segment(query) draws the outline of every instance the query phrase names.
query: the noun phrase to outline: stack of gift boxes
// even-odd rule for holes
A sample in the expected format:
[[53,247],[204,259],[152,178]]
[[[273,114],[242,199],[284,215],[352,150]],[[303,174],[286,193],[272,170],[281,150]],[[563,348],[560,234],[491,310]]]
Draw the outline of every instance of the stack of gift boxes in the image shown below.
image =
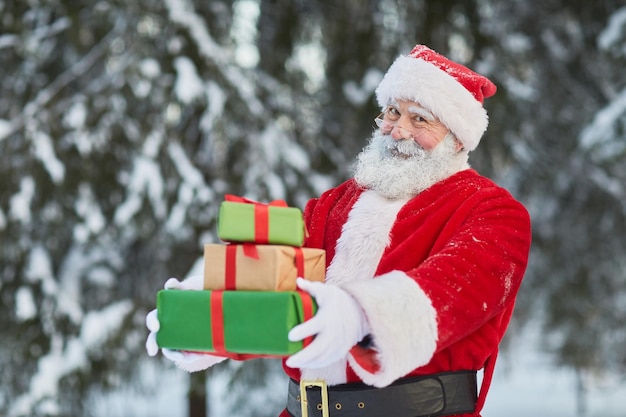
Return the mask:
[[302,248],[306,232],[301,211],[280,201],[263,204],[228,194],[218,210],[218,236],[225,243],[204,245],[204,282],[202,291],[161,290],[157,295],[157,307],[160,329],[157,335],[157,343],[161,348],[212,353],[235,358],[288,356],[306,346],[311,341],[290,342],[286,336],[290,329],[312,317],[316,309],[315,301],[308,294],[297,289],[296,278],[301,277],[309,280],[323,281],[325,272],[325,252],[320,249]]

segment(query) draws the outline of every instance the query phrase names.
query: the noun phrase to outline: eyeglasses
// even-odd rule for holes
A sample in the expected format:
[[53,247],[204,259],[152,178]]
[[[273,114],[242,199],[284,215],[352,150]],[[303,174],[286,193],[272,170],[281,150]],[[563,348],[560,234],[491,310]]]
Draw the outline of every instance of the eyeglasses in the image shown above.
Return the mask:
[[391,131],[395,128],[399,130],[403,138],[408,139],[415,141],[423,132],[419,134],[415,134],[415,133],[394,124],[394,123],[384,120],[384,112],[382,112],[373,120],[382,133],[386,135],[391,133]]

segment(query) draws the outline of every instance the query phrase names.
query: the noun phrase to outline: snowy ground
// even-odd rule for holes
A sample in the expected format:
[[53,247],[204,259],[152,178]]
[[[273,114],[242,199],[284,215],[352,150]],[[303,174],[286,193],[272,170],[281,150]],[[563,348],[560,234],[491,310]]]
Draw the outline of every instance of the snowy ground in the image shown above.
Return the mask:
[[[606,375],[588,380],[584,403],[586,408],[580,411],[579,392],[576,375],[573,371],[558,368],[551,364],[550,358],[533,347],[537,336],[531,331],[526,331],[515,338],[517,347],[509,350],[499,358],[492,384],[482,417],[626,417],[626,377],[622,375]],[[111,417],[123,416],[148,417],[186,417],[186,404],[184,399],[187,382],[186,374],[172,367],[170,372],[155,374],[156,370],[149,366],[145,366],[143,380],[153,381],[155,390],[153,394],[121,392],[96,401],[94,412],[94,416]],[[225,407],[219,403],[227,388],[218,386],[220,383],[218,378],[212,380],[211,385],[213,407],[210,409],[211,417],[228,417]],[[276,391],[266,405],[272,411],[284,393]],[[269,386],[276,386],[278,391],[282,391],[280,382],[274,380]],[[276,416],[275,412],[268,412],[268,417]]]
[[530,416],[549,417],[626,417],[626,377],[622,375],[603,375],[586,379],[584,395],[580,395],[578,379],[574,371],[560,368],[553,365],[550,357],[537,349],[538,332],[528,329],[515,337],[516,341],[526,340],[499,358],[489,394],[483,412],[483,417],[526,417]]
[[520,362],[514,369],[507,371],[501,366],[496,371],[485,407],[482,413],[483,417],[526,417],[530,416],[549,417],[626,417],[626,383],[614,377],[602,382],[598,381],[593,386],[589,387],[586,393],[586,411],[578,412],[576,377],[572,371],[558,370],[548,365],[543,361],[531,361]]

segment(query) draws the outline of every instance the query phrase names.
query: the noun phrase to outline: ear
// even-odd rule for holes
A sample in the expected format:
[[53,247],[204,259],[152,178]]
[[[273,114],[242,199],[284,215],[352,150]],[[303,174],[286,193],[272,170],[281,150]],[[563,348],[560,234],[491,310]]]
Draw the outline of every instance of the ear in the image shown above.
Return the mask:
[[464,147],[462,143],[455,137],[455,149],[457,153],[464,151]]

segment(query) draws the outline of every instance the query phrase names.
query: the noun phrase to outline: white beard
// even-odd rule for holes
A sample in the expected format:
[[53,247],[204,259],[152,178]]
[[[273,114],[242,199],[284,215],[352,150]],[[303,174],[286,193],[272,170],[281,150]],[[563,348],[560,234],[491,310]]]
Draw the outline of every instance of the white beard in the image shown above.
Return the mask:
[[444,140],[431,151],[426,151],[414,141],[409,139],[396,141],[389,135],[383,135],[378,129],[373,135],[369,143],[358,156],[354,169],[354,178],[359,185],[365,188],[375,190],[386,198],[391,200],[411,198],[438,182],[462,170],[469,168],[468,161],[468,153],[465,151],[457,152],[453,135],[449,134],[445,136]]

